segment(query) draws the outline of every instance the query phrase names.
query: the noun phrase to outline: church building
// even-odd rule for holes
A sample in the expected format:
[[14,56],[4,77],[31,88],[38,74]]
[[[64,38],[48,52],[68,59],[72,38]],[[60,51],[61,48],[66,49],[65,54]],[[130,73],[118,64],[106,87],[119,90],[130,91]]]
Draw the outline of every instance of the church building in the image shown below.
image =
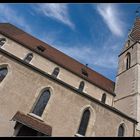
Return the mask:
[[95,71],[47,44],[9,23],[0,23],[0,136],[3,137],[32,136],[66,137],[126,137],[140,137],[140,17],[136,17],[134,24],[130,32],[129,32],[127,40],[118,57],[118,71],[116,77],[116,81],[114,82]]

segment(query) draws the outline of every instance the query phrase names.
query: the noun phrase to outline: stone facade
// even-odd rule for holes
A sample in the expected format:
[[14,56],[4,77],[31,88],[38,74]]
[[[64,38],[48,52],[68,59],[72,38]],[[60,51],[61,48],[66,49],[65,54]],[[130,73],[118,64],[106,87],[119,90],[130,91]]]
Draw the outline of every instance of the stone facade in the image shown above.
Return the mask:
[[[3,55],[1,55],[0,63],[8,66],[8,74],[1,84],[0,89],[1,96],[0,97],[1,113],[1,117],[0,124],[1,122],[0,133],[1,136],[12,136],[14,132],[14,122],[10,121],[16,112],[21,110],[26,114],[30,113],[35,102],[41,92],[41,90],[45,88],[49,88],[51,92],[51,97],[47,106],[41,118],[50,125],[53,127],[52,136],[75,136],[79,125],[83,110],[89,107],[91,110],[91,117],[87,131],[86,136],[117,136],[118,125],[124,122],[127,128],[126,136],[133,136],[133,122],[129,121],[124,117],[122,117],[115,113],[102,106],[83,97],[77,94],[71,90],[52,80],[47,78],[32,70]],[[113,128],[110,130],[105,128],[109,127]]]
[[[123,124],[124,130],[124,136],[132,137],[135,136],[140,136],[139,129],[140,131],[139,124],[137,126],[137,121],[139,122],[140,114],[139,107],[140,101],[139,92],[140,94],[139,79],[139,73],[140,69],[139,64],[140,59],[139,54],[139,45],[138,43],[128,49],[126,44],[119,58],[118,75],[116,78],[116,82],[115,89],[116,97],[110,93],[82,78],[78,76],[70,71],[51,61],[45,58],[33,51],[2,34],[0,34],[0,38],[5,38],[6,40],[5,44],[0,48],[0,68],[7,67],[8,73],[4,79],[0,83],[0,113],[0,136],[14,136],[17,132],[16,128],[20,128],[12,119],[16,112],[21,111],[25,114],[29,115],[47,124],[52,127],[52,132],[51,136],[69,136],[73,137],[75,136],[79,136],[77,132],[80,124],[83,112],[88,108],[90,112],[90,116],[85,136],[90,136],[94,137],[98,136],[102,137],[107,136],[115,137],[118,136],[119,125]],[[51,95],[46,107],[43,113],[40,117],[32,113],[34,107],[36,102],[39,98],[41,94],[44,89],[48,89],[50,91]],[[132,60],[131,63],[131,69],[125,70],[126,62],[126,53],[130,51]],[[24,62],[24,58],[26,57],[28,53],[33,53],[33,58],[28,64]],[[51,76],[53,71],[57,67],[59,67],[60,71],[56,79]],[[78,89],[81,81],[85,82],[84,90],[80,93]],[[101,100],[104,93],[106,94],[106,99],[104,104]],[[130,42],[133,44],[133,41]]]

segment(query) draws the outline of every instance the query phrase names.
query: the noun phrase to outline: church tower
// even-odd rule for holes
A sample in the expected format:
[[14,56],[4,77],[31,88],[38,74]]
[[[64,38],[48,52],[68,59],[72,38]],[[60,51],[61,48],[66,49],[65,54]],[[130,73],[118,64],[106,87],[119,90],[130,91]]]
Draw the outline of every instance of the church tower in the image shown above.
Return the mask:
[[[114,107],[118,109],[126,114],[131,117],[135,119],[139,122],[140,122],[140,18],[138,15],[135,20],[134,24],[128,36],[128,38],[119,56],[118,68],[118,72],[116,77],[116,81],[115,90],[116,96],[114,100]],[[139,131],[140,129],[140,123],[138,123],[137,128]]]

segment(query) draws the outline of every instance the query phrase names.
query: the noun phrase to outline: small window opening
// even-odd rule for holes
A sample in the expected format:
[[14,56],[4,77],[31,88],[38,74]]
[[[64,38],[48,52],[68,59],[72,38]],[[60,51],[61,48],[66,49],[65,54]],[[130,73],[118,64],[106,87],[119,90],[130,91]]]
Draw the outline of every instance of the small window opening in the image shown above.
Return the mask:
[[59,73],[59,71],[60,71],[58,67],[56,67],[53,72],[52,75],[52,76],[57,77]]
[[79,90],[81,93],[83,90],[85,85],[84,81],[81,81],[79,87],[78,91]]
[[0,47],[4,45],[6,41],[6,39],[4,38],[0,38]]
[[88,77],[88,74],[86,70],[85,69],[81,69],[83,75],[87,77]]
[[28,53],[26,57],[25,56],[24,61],[28,63],[32,60],[33,56],[33,54],[32,53]]
[[101,102],[105,103],[106,101],[106,96],[105,92],[102,96]]
[[131,63],[131,57],[130,53],[127,53],[126,58],[126,69],[127,71],[130,67]]
[[41,46],[37,46],[37,50],[40,52],[44,52],[45,50],[45,48],[44,47],[40,45]]

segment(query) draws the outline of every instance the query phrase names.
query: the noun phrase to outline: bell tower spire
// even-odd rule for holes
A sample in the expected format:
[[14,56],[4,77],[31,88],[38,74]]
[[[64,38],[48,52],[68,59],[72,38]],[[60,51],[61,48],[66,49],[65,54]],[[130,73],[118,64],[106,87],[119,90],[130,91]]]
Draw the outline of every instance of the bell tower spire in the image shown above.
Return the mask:
[[[140,41],[140,11],[137,10],[136,13],[136,19],[133,27],[129,35],[129,37],[134,41],[138,41],[136,42]],[[140,7],[139,6],[139,8],[140,8]]]
[[130,29],[132,30],[129,30],[127,41],[126,41],[124,46],[122,50],[122,52],[123,52],[128,49],[131,45],[137,42],[140,42],[140,8],[139,6],[135,12],[135,20],[132,28]]
[[115,90],[116,96],[114,100],[114,107],[118,109],[126,114],[131,117],[135,119],[139,122],[137,126],[137,130],[140,131],[140,7],[138,7],[136,11],[136,16],[133,27],[132,28],[128,35],[128,37],[126,42],[119,56],[118,68],[118,72],[116,77],[116,81]]

